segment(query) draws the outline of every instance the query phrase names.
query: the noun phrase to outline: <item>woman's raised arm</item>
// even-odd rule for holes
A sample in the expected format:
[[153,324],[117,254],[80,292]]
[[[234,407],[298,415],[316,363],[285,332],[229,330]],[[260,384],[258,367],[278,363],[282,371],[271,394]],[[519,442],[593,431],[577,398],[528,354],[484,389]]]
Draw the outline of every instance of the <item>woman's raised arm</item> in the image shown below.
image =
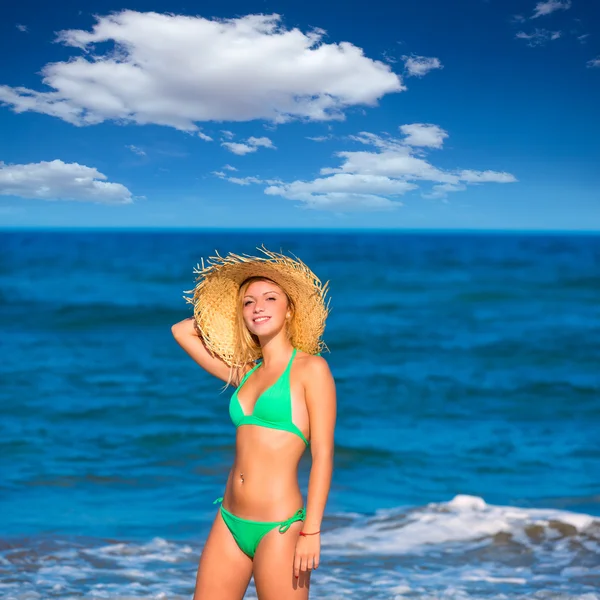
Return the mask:
[[173,325],[171,329],[173,335],[178,344],[183,348],[196,363],[209,373],[222,380],[229,383],[232,376],[230,367],[222,360],[217,356],[210,353],[204,343],[200,333],[193,318],[189,317]]

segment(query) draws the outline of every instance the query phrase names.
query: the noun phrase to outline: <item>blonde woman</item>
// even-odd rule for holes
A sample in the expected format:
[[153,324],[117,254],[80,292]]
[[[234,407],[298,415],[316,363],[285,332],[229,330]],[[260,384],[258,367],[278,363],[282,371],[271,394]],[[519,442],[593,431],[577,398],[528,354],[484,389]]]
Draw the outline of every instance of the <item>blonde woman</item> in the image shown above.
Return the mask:
[[[311,572],[319,566],[321,524],[330,486],[333,467],[336,396],[334,381],[327,363],[319,354],[325,346],[321,339],[328,311],[326,288],[303,262],[263,249],[264,257],[235,256],[214,257],[209,266],[195,271],[200,275],[192,297],[185,299],[194,305],[194,316],[174,325],[171,330],[178,343],[207,372],[236,387],[229,401],[229,415],[236,428],[235,456],[222,497],[214,501],[222,503],[217,513],[200,558],[193,600],[237,600],[243,597],[253,575],[259,600],[304,600],[308,598]],[[299,461],[308,447],[312,458],[306,506],[297,479]]]

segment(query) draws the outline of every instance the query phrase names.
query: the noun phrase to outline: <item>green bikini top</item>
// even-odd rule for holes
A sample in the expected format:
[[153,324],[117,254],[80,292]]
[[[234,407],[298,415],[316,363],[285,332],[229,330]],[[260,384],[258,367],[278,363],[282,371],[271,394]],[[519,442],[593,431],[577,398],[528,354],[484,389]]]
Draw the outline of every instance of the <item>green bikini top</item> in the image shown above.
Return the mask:
[[251,414],[245,415],[238,398],[239,391],[250,375],[261,365],[262,361],[252,368],[242,379],[239,385],[231,397],[229,407],[230,417],[236,428],[242,425],[254,425],[291,432],[299,436],[308,447],[309,442],[301,431],[292,421],[292,409],[290,385],[290,374],[291,366],[297,351],[294,347],[289,363],[285,370],[275,383],[266,389],[258,398]]

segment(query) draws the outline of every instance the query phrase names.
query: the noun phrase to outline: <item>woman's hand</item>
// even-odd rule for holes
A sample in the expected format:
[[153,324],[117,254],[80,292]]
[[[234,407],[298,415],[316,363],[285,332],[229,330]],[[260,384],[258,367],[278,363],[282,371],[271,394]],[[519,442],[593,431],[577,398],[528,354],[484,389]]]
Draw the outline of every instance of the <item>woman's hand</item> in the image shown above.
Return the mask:
[[315,535],[299,536],[296,544],[294,562],[294,574],[297,579],[301,575],[309,576],[312,570],[317,568],[319,564],[320,554],[320,534]]

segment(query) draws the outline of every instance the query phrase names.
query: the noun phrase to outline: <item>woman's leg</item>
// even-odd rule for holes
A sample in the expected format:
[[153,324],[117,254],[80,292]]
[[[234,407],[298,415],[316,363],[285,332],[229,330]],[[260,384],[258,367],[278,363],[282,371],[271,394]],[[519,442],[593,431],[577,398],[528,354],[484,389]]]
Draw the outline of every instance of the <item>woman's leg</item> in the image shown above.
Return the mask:
[[303,525],[300,520],[291,525],[285,533],[280,533],[277,526],[263,537],[259,544],[254,557],[254,579],[259,600],[307,600],[309,596],[309,590],[310,576],[300,575],[299,579],[295,578],[293,567],[296,542]]
[[193,600],[242,600],[251,578],[253,565],[252,560],[241,551],[218,511],[200,558]]

